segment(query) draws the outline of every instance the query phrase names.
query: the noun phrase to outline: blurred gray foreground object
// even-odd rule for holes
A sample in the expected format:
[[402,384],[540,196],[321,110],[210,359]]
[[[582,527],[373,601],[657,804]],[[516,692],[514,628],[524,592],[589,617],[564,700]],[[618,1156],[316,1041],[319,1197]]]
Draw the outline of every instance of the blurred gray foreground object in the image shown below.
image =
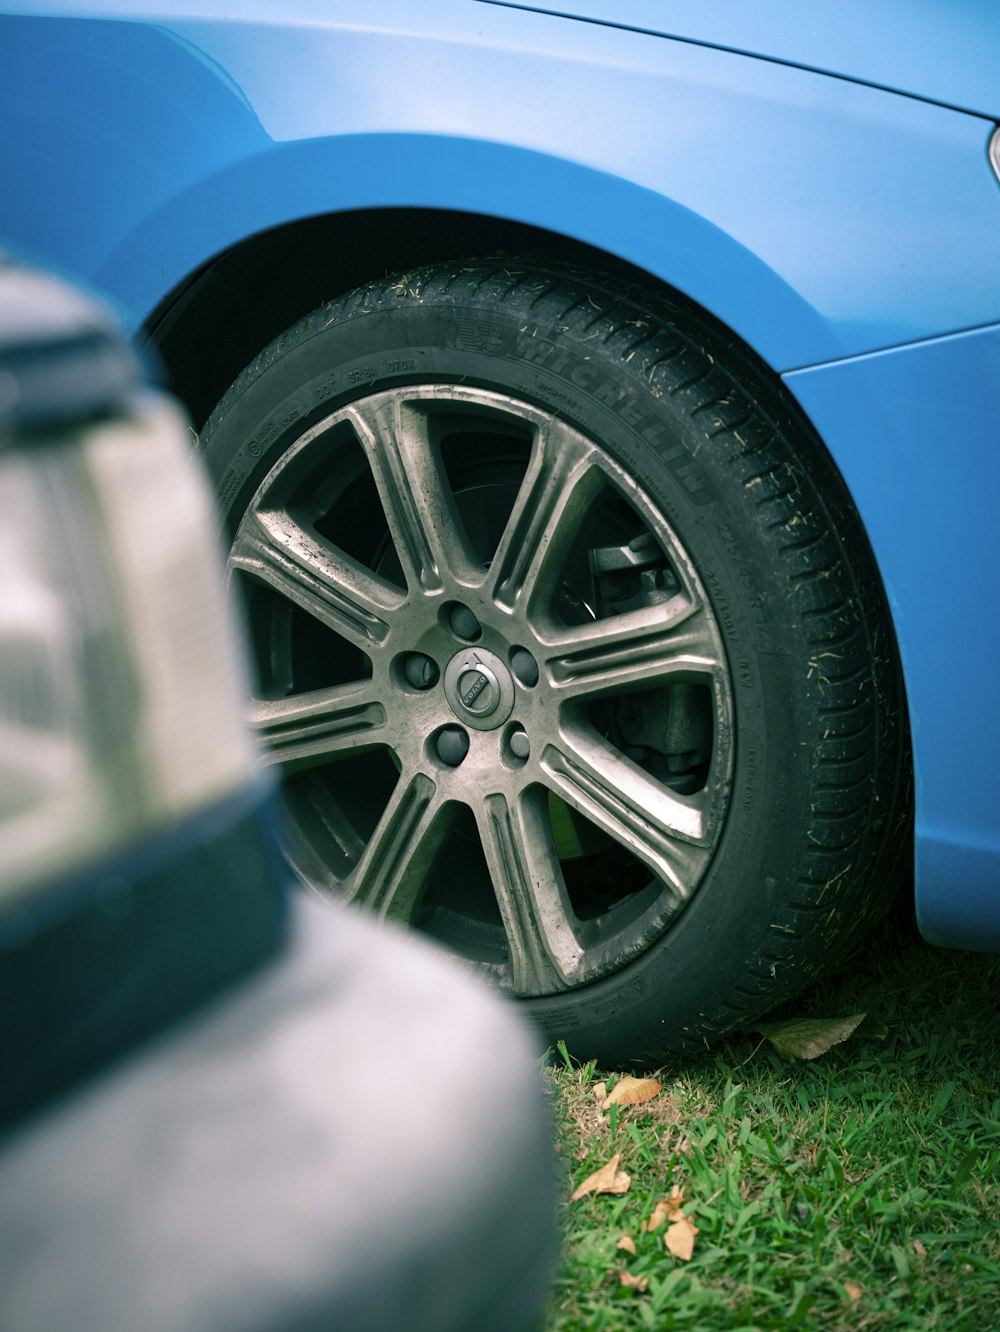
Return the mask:
[[0,1149],[0,1327],[8,1332],[300,1332],[341,1328],[359,1332],[513,1332],[540,1327],[555,1238],[552,1150],[531,1039],[512,1010],[432,948],[342,909],[302,899],[294,903],[293,940],[283,957],[176,1030],[22,1127]]

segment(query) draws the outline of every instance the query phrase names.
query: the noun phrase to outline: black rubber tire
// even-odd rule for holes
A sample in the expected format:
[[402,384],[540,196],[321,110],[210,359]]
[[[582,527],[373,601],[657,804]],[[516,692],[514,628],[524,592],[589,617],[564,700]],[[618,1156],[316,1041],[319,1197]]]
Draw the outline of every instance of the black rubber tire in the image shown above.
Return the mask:
[[780,1003],[835,961],[881,911],[908,847],[909,751],[900,678],[882,590],[857,515],[823,447],[777,386],[742,347],[685,305],[614,278],[540,261],[485,261],[392,276],[323,306],[273,342],[237,380],[207,422],[201,439],[228,523],[234,529],[265,473],[307,426],[349,401],[394,385],[441,382],[497,388],[565,420],[613,454],[655,497],[688,550],[709,595],[728,658],[735,723],[735,770],[726,820],[707,875],[682,913],[658,940],[616,973],[561,995],[526,1001],[548,1041],[565,1040],[573,1052],[614,1065],[657,1060],[671,1052],[699,1048]]

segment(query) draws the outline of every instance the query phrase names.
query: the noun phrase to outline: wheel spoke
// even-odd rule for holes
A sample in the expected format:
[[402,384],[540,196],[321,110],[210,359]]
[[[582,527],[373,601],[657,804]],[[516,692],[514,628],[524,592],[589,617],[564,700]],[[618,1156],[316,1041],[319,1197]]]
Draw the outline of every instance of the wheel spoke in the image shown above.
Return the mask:
[[[236,534],[230,565],[261,586],[250,603],[272,693],[352,675],[353,680],[252,703],[250,718],[273,762],[288,773],[294,861],[306,879],[358,903],[374,915],[422,924],[494,971],[509,972],[515,992],[526,997],[564,994],[618,970],[656,938],[705,876],[730,798],[732,742],[730,681],[720,632],[689,557],[637,479],[603,446],[529,404],[473,387],[422,385],[376,393],[344,407],[304,434],[259,492]],[[483,654],[509,682],[518,712],[497,713],[497,735],[478,735],[480,717],[455,696],[458,643],[480,642]],[[451,836],[475,883],[444,891]],[[470,732],[469,758],[463,749],[427,743],[456,719]],[[468,861],[464,805],[472,812],[485,858]],[[571,845],[558,822],[567,816],[567,805],[580,838]],[[629,861],[620,884],[607,880],[608,866]],[[482,905],[491,885],[501,923]],[[334,645],[301,611],[346,642]],[[335,655],[326,667],[313,659],[328,646]],[[343,784],[357,754],[356,788]],[[356,494],[369,507],[349,513]]]
[[538,812],[529,810],[523,801],[513,807],[504,795],[492,794],[476,807],[479,829],[510,949],[514,991],[520,995],[540,995],[571,988],[584,955],[571,924],[571,912],[559,865],[545,824]]
[[447,573],[461,583],[482,581],[470,555],[441,459],[432,442],[427,415],[416,402],[399,395],[381,395],[371,403],[356,404],[347,412],[364,447],[408,588],[432,595],[443,590]]
[[668,681],[671,677],[718,677],[723,671],[722,650],[713,627],[704,611],[678,595],[673,601],[592,622],[563,632],[546,653],[549,679],[563,697],[581,697]]
[[592,466],[594,447],[564,425],[554,421],[538,431],[531,459],[505,530],[491,564],[490,577],[495,602],[509,610],[524,606],[553,590],[567,549],[575,536],[580,518],[602,482],[601,474]]
[[345,883],[345,896],[380,916],[409,922],[420,902],[427,874],[446,831],[437,784],[428,775],[419,772],[408,779],[400,778],[359,862]]
[[540,763],[553,789],[574,808],[640,859],[656,876],[672,884],[680,896],[686,896],[703,871],[710,852],[716,799],[705,790],[692,795],[679,795],[636,766],[600,738],[583,729],[563,731],[562,743],[547,745]]
[[230,557],[231,566],[266,584],[363,651],[370,652],[381,645],[389,635],[389,615],[402,601],[399,592],[334,548],[324,545],[281,511],[260,509],[247,515],[238,530]]
[[388,741],[385,708],[376,698],[370,680],[308,692],[276,700],[252,700],[248,719],[266,746],[265,757],[291,771],[311,767]]

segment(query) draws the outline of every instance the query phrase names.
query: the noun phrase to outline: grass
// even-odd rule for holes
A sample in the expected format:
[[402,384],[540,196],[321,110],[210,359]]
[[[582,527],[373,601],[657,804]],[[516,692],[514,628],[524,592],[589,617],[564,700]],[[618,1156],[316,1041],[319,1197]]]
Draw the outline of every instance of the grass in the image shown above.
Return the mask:
[[[1000,1326],[1000,1088],[998,1084],[1000,959],[932,950],[918,939],[906,915],[898,913],[882,925],[851,968],[816,988],[777,1016],[839,1016],[863,1010],[889,1027],[885,1040],[855,1037],[812,1062],[796,1062],[752,1034],[731,1039],[710,1056],[654,1070],[664,1089],[654,1101],[601,1114],[593,1088],[615,1076],[558,1055],[548,1071],[556,1106],[558,1150],[564,1174],[563,1256],[545,1332],[645,1329],[940,1329],[986,1332]],[[684,1192],[684,1209],[699,1228],[691,1261],[674,1258],[665,1248],[663,1234],[642,1229],[656,1202],[676,1186]],[[633,1182],[626,1194],[568,1200],[574,1188],[617,1151]],[[621,1285],[621,1272],[646,1280],[645,1291]],[[622,1235],[634,1242],[635,1255],[617,1247]]]

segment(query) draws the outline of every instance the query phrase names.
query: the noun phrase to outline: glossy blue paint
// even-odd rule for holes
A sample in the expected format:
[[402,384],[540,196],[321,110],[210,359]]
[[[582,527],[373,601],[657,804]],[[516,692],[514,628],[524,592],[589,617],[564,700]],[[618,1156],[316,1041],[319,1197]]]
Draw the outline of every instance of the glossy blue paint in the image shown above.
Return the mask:
[[699,301],[780,373],[814,422],[854,493],[887,585],[903,657],[916,756],[918,905],[923,928],[938,941],[1000,948],[1000,868],[996,806],[1000,767],[988,739],[1000,733],[1000,702],[989,681],[998,646],[987,608],[1000,604],[1000,564],[991,545],[1000,373],[1000,187],[985,157],[1000,86],[1000,17],[973,2],[899,7],[811,6],[682,0],[570,0],[552,7],[625,26],[563,20],[538,9],[475,1],[246,0],[234,18],[229,0],[136,0],[122,4],[61,0],[58,18],[0,1],[0,236],[109,290],[139,326],[211,258],[257,233],[313,215],[374,208],[432,207],[529,223],[619,257]]
[[154,24],[7,19],[0,45],[0,155],[6,179],[18,182],[0,204],[0,232],[106,288],[140,320],[206,259],[255,232],[316,213],[385,206],[430,206],[510,218],[568,235],[628,260],[690,295],[736,331],[776,369],[787,370],[1000,319],[1000,249],[994,245],[1000,196],[983,160],[990,126],[978,118],[730,53],[460,0],[440,0],[427,15],[389,4],[359,27],[356,6],[329,4],[324,22],[309,19],[317,5],[298,5],[303,21],[284,26],[169,18]]
[[916,795],[916,884],[918,919],[925,936],[940,945],[1000,951],[1000,693],[996,680],[1000,655],[1000,577],[996,517],[1000,465],[997,444],[1000,415],[1000,325],[989,328],[787,376],[785,380],[833,450],[869,533],[892,607],[904,669],[914,748]]
[[949,0],[949,4],[910,0],[839,0],[834,4],[779,0],[750,4],[743,0],[572,0],[480,0],[634,29],[792,64],[989,116],[1000,114],[1000,8],[989,0]]

